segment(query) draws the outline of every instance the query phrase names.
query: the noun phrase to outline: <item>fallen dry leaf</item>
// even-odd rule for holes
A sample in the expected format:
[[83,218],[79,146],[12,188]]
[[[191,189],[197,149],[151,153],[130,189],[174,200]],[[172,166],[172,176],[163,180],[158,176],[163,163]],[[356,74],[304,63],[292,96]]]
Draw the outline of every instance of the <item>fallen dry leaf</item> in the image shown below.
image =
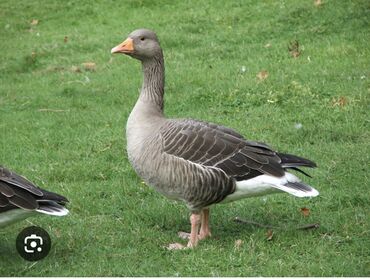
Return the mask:
[[267,71],[265,70],[262,71],[257,74],[257,78],[261,81],[266,79],[268,76],[269,75]]
[[65,36],[64,39],[64,43],[67,43],[68,41],[68,36]]
[[243,241],[244,240],[238,239],[235,241],[235,243],[234,247],[237,249],[240,249],[241,245],[242,247]]
[[336,106],[343,107],[348,104],[348,100],[345,96],[341,96],[337,98],[334,98],[332,101],[332,106]]
[[56,237],[59,238],[61,237],[61,231],[57,229],[54,231]]
[[82,67],[83,66],[85,70],[90,71],[95,71],[96,69],[96,64],[93,62],[84,62],[86,63],[82,63]]
[[308,217],[310,214],[310,210],[308,208],[304,207],[300,209],[300,210],[304,217]]
[[32,19],[31,23],[29,23],[33,26],[37,25],[39,22],[40,21],[36,19]]
[[45,70],[47,72],[61,72],[65,70],[65,67],[58,65],[52,65],[48,66]]
[[301,51],[299,49],[299,42],[296,40],[293,41],[289,43],[291,44],[288,47],[288,49],[292,57],[297,58],[301,53]]
[[297,58],[300,54],[300,52],[298,51],[292,51],[291,53],[292,57]]
[[317,7],[322,5],[322,1],[320,0],[315,0],[314,3],[315,6]]
[[267,234],[267,240],[270,241],[273,239],[274,232],[270,229],[268,230],[266,236]]
[[71,71],[73,72],[80,73],[81,71],[82,70],[78,67],[73,65],[72,67],[71,65]]

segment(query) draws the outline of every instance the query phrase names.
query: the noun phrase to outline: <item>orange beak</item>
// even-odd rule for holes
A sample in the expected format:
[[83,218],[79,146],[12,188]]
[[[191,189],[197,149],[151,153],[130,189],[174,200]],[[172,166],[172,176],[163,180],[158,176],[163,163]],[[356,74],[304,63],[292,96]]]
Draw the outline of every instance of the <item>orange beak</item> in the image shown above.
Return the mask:
[[134,49],[133,44],[133,40],[131,38],[127,38],[125,41],[113,48],[112,48],[111,52],[112,54],[115,53],[133,53]]

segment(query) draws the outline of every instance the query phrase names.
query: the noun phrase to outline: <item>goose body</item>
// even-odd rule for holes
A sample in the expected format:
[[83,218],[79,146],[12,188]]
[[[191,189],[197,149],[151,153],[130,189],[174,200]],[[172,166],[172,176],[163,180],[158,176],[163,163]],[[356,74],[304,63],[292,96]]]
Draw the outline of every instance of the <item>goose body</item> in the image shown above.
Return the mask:
[[0,167],[0,228],[1,228],[39,213],[56,216],[65,216],[69,211],[64,206],[68,201],[66,198],[58,194],[41,189],[23,177],[1,166]]
[[[298,197],[306,197],[317,196],[318,192],[310,186],[301,182],[298,177],[287,171],[293,169],[302,172],[298,167],[316,167],[315,162],[293,155],[276,152],[266,144],[248,140],[234,130],[220,125],[192,119],[166,119],[163,112],[164,78],[164,62],[162,50],[156,35],[152,30],[140,29],[131,33],[124,42],[112,49],[111,53],[123,53],[141,61],[144,77],[140,95],[128,119],[126,128],[127,144],[127,151],[130,162],[137,173],[147,183],[169,198],[184,201],[191,212],[191,232],[188,247],[193,247],[197,245],[198,240],[210,235],[208,222],[209,214],[209,207],[214,204],[273,193],[286,192]],[[178,243],[174,248],[183,248]]]

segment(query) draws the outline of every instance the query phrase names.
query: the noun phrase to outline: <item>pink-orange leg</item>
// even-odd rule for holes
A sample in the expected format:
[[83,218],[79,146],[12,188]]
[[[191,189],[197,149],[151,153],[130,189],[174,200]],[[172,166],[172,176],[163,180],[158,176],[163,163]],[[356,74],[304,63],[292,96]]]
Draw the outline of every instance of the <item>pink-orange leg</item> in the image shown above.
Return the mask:
[[191,231],[189,235],[189,233],[179,232],[179,236],[183,238],[188,238],[189,240],[187,246],[185,246],[179,243],[175,243],[171,244],[166,248],[170,250],[175,250],[187,248],[192,248],[196,246],[197,246],[199,238],[198,233],[199,233],[199,229],[201,222],[201,213],[192,213],[190,217],[191,227]]
[[202,210],[201,226],[199,236],[199,240],[201,240],[211,236],[211,234],[209,226],[209,208],[207,208]]
[[190,219],[191,225],[191,229],[189,241],[187,245],[188,248],[192,248],[197,246],[199,238],[198,235],[199,229],[201,222],[201,214],[197,213],[192,213]]
[[192,248],[196,247],[198,243],[198,241],[206,238],[211,236],[211,234],[209,226],[209,209],[208,208],[204,209],[199,213],[192,213],[190,217],[191,227],[191,233],[179,232],[180,237],[185,239],[189,239],[188,243],[186,247],[179,243],[174,243],[169,245],[167,249],[173,250],[177,249]]

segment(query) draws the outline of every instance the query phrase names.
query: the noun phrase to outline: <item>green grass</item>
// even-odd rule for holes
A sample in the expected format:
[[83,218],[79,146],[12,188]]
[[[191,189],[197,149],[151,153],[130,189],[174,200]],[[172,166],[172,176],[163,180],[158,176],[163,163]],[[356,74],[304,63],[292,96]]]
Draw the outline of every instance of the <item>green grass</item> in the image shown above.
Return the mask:
[[[369,175],[369,97],[370,93],[369,4],[367,0],[349,1],[324,1],[317,8],[312,1],[212,1],[211,5],[202,1],[126,1],[119,4],[108,1],[4,1],[0,1],[0,98],[1,164],[21,173],[42,187],[63,194],[70,199],[70,214],[67,218],[34,217],[0,231],[0,276],[349,276],[370,276]],[[309,172],[315,177],[305,180],[320,190],[320,196],[313,199],[300,199],[285,195],[266,196],[218,206],[211,209],[212,238],[201,243],[196,250],[168,251],[163,246],[177,241],[177,231],[190,229],[187,210],[183,204],[170,201],[142,183],[130,167],[125,150],[124,128],[127,117],[136,100],[141,81],[141,69],[138,62],[127,57],[110,55],[110,49],[123,40],[128,33],[139,27],[151,28],[158,33],[166,57],[166,114],[170,117],[190,117],[220,123],[235,128],[250,139],[267,142],[279,150],[307,157],[317,162],[320,168]],[[37,263],[25,262],[15,251],[15,239],[20,230],[31,224],[41,226],[51,234],[53,244],[50,256]],[[266,229],[235,223],[235,216],[277,226],[271,241],[267,240]],[[301,53],[298,58],[292,58],[287,48],[294,39],[299,42]],[[320,229],[306,231],[293,230],[297,225],[320,222]],[[83,62],[96,62],[96,71],[83,70]],[[268,71],[268,77],[261,82],[256,76],[262,70]],[[310,208],[310,216],[304,217],[300,211],[302,207]],[[243,241],[239,249],[233,244],[239,239]],[[38,20],[38,25],[31,25],[32,18]],[[296,123],[302,123],[302,129],[295,129]],[[73,71],[72,66],[81,68],[80,72]]]

